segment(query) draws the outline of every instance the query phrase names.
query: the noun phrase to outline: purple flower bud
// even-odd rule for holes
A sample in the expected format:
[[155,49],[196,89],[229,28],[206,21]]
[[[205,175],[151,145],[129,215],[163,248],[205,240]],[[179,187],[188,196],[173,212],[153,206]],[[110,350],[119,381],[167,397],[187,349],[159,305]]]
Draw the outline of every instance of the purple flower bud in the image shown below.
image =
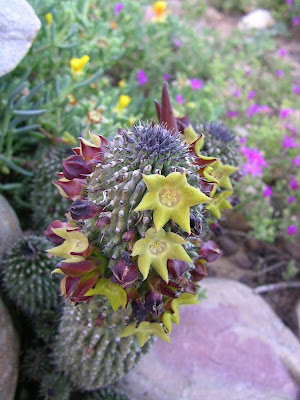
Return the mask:
[[221,226],[217,223],[212,223],[210,226],[211,231],[217,236],[223,235],[224,233],[224,232]]
[[162,300],[162,295],[153,291],[149,291],[145,296],[145,306],[146,310],[150,312],[153,316],[159,317],[164,311],[164,304]]
[[289,204],[293,203],[295,201],[295,197],[293,196],[289,196],[288,201]]
[[140,322],[145,320],[148,314],[145,308],[144,304],[141,303],[137,301],[132,301],[131,305],[132,309],[132,316]]
[[115,16],[118,16],[120,12],[121,12],[123,8],[123,4],[119,2],[119,3],[116,4],[114,8],[114,12]]
[[62,244],[63,243],[65,239],[55,234],[52,230],[53,227],[54,229],[61,228],[68,228],[68,227],[72,228],[72,225],[68,222],[62,222],[59,220],[55,220],[48,226],[47,230],[44,231],[44,235],[55,244],[58,245]]
[[104,227],[110,223],[110,218],[106,216],[104,217],[102,217],[98,219],[96,223],[96,227],[99,229],[103,229]]
[[296,235],[297,233],[297,227],[295,225],[291,225],[287,227],[287,229],[286,233],[291,236]]
[[272,196],[272,190],[270,186],[266,186],[266,187],[263,193],[263,197],[268,197]]
[[226,111],[228,118],[229,118],[231,119],[236,117],[240,114],[239,113],[238,111],[228,110],[227,109],[227,113]]
[[210,240],[206,242],[202,245],[202,246],[198,251],[199,256],[209,262],[213,262],[219,258],[222,254],[222,252],[214,241]]
[[134,237],[136,233],[136,230],[134,229],[130,229],[129,231],[125,232],[122,236],[123,241],[126,242],[130,242]]
[[239,201],[238,197],[234,196],[230,196],[229,201],[230,203],[233,207],[238,205],[239,203],[240,205],[240,199]]
[[292,178],[290,182],[290,188],[295,191],[298,190],[299,186],[296,179],[293,177]]
[[139,70],[137,74],[137,77],[138,85],[141,86],[145,85],[148,81],[148,78],[145,71],[143,70]]
[[185,273],[187,266],[186,262],[174,259],[169,259],[167,262],[167,266],[169,274],[169,278],[171,279],[175,279],[177,280]]
[[72,155],[65,159],[62,164],[63,166],[63,173],[65,177],[66,178],[70,180],[74,179],[75,178],[86,178],[84,177],[92,172],[92,171],[90,167],[86,161],[79,155]]
[[130,264],[132,265],[128,265],[123,261],[119,261],[112,269],[113,275],[114,275],[112,278],[112,282],[120,284],[123,288],[133,284],[138,278],[138,268],[136,265]]
[[91,218],[97,214],[99,214],[103,209],[102,207],[98,207],[93,203],[89,201],[81,200],[77,200],[73,202],[69,208],[71,216],[74,220],[79,221]]

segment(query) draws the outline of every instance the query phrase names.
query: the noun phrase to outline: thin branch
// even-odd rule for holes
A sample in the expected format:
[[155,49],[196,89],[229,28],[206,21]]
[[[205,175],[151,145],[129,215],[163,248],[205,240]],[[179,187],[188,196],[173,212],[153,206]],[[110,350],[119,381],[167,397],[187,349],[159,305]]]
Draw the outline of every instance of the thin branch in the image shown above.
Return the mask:
[[283,282],[271,284],[264,285],[256,287],[253,291],[255,292],[253,293],[259,294],[267,292],[270,292],[278,290],[282,290],[292,288],[299,288],[300,290],[300,281],[296,281],[298,282]]

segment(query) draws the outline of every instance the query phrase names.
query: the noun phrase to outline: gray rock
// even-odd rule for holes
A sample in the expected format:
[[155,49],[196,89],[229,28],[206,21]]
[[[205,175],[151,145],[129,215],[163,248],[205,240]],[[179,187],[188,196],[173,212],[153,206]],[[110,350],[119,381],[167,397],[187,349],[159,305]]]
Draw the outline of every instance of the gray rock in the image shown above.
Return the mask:
[[18,374],[19,346],[19,340],[9,314],[0,296],[0,400],[12,400],[14,399],[17,382]]
[[14,69],[23,58],[28,51],[40,28],[41,23],[31,6],[24,0],[0,0],[0,76],[4,75]]
[[203,281],[202,287],[207,289],[207,298],[197,305],[191,306],[182,306],[180,312],[180,325],[173,328],[171,336],[172,343],[170,344],[157,340],[152,349],[141,361],[137,368],[123,379],[121,387],[131,400],[201,400],[297,400],[300,393],[300,345],[298,340],[260,296],[253,293],[252,289],[238,282],[222,279],[208,278]]
[[2,257],[4,253],[8,250],[21,235],[22,234],[18,219],[14,211],[5,198],[0,195],[0,213],[1,217],[0,230],[0,257]]
[[270,12],[270,11],[263,9],[256,9],[256,10],[244,16],[239,23],[238,26],[239,29],[264,29],[272,27],[275,23],[275,21]]

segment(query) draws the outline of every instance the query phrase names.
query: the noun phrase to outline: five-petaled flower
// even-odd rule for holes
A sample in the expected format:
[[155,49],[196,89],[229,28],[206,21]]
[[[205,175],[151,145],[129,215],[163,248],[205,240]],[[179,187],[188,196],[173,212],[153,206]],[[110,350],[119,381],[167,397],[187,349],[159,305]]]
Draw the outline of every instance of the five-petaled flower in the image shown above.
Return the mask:
[[142,200],[140,204],[136,207],[135,211],[154,210],[153,217],[155,226],[158,231],[171,219],[183,229],[190,234],[190,207],[199,204],[211,201],[211,199],[199,190],[189,185],[184,173],[174,172],[165,177],[159,174],[143,175],[148,191]]
[[168,275],[167,263],[168,259],[175,259],[188,262],[191,262],[191,259],[182,246],[182,245],[186,243],[182,237],[172,232],[166,232],[163,228],[158,231],[154,228],[151,228],[146,231],[145,238],[137,241],[134,245],[132,252],[132,256],[138,256],[138,267],[145,280],[148,276],[151,265],[166,283],[169,280]]

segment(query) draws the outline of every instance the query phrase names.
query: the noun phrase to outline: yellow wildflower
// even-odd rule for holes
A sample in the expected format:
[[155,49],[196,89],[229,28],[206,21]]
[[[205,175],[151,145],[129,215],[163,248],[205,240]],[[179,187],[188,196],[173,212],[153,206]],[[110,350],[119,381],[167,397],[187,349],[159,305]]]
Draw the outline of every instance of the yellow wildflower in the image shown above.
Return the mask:
[[162,21],[165,19],[165,15],[167,6],[167,2],[165,1],[156,1],[153,6],[153,10],[155,14],[156,18],[154,18],[158,21]]
[[119,87],[122,88],[125,86],[126,82],[123,78],[122,80],[119,81],[118,84]]
[[233,191],[223,191],[223,192],[216,194],[213,198],[212,202],[208,205],[206,207],[212,214],[214,216],[219,219],[221,216],[221,211],[225,209],[232,209],[232,207],[230,203],[227,199],[228,197],[232,195]]
[[120,112],[125,108],[128,106],[131,101],[131,100],[130,96],[126,95],[120,95],[117,105],[116,109]]
[[70,62],[71,70],[72,68],[72,73],[74,76],[80,74],[84,68],[87,63],[89,62],[90,58],[88,55],[85,55],[80,58],[72,58]]
[[73,228],[52,228],[53,233],[60,237],[64,239],[64,242],[60,245],[56,247],[46,250],[51,254],[57,257],[60,257],[64,259],[64,262],[79,262],[85,260],[85,253],[89,247],[89,242],[87,237],[81,232],[77,230],[70,230]]
[[51,12],[49,12],[45,14],[45,18],[48,26],[52,26],[51,25],[53,21],[53,16]]

